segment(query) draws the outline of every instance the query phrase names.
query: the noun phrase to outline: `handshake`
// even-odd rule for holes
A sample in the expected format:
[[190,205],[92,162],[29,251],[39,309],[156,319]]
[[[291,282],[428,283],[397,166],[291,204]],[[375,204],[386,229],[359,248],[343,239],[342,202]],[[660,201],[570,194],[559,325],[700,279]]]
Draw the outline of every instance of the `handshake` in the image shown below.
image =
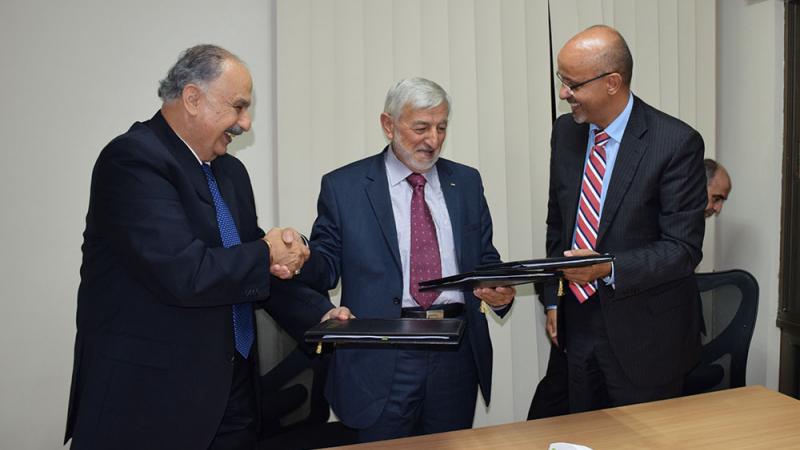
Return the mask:
[[266,242],[270,250],[270,273],[275,276],[282,279],[289,279],[300,273],[300,269],[310,256],[310,252],[299,232],[291,228],[271,228],[262,239]]

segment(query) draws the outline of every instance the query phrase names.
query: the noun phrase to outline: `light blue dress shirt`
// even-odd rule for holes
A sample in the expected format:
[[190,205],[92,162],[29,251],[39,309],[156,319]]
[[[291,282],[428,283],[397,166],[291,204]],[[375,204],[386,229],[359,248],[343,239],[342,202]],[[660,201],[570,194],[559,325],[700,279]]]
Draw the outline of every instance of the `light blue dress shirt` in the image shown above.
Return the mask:
[[[609,140],[605,143],[606,161],[606,170],[603,179],[602,191],[600,201],[600,221],[602,217],[605,201],[619,149],[633,106],[633,95],[631,92],[626,106],[623,110],[604,130],[609,136]],[[594,144],[595,132],[601,128],[595,124],[590,123],[589,128],[589,135],[586,146],[584,166],[584,173]],[[612,261],[612,270],[611,274],[603,279],[606,285],[613,285],[615,281],[614,265]],[[573,230],[573,235],[571,248],[573,248],[575,243],[575,233]],[[578,205],[576,205],[576,224],[577,222]],[[546,309],[556,309],[556,306],[550,306]]]
[[[631,92],[626,106],[623,110],[604,130],[610,139],[605,143],[606,162],[606,168],[603,180],[602,191],[600,201],[600,220],[602,220],[602,216],[604,209],[604,205],[614,168],[620,145],[631,114],[633,103],[633,95]],[[588,163],[595,137],[595,131],[601,129],[596,124],[590,123],[584,163],[584,172]],[[608,285],[614,284],[615,278],[612,262],[612,271],[610,275],[604,278],[604,282]],[[575,240],[575,235],[573,231],[572,248],[574,248]],[[577,204],[576,206],[576,224],[577,222]]]

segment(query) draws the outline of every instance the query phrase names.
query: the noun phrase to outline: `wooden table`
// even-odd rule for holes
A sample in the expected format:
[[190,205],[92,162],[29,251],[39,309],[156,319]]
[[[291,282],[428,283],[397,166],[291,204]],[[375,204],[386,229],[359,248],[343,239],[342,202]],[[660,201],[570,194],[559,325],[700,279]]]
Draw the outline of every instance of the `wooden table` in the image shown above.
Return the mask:
[[342,447],[336,449],[492,449],[547,449],[548,443],[564,441],[588,446],[595,450],[615,449],[800,449],[800,401],[760,386],[749,386],[740,388],[656,402],[614,408],[565,416],[489,427]]

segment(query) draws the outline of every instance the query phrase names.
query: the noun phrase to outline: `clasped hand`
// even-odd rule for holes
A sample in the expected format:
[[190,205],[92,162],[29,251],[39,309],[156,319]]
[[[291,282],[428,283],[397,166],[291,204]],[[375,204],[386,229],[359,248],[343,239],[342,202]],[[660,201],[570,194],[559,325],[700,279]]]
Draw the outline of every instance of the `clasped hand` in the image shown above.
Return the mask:
[[290,279],[295,275],[299,274],[301,268],[308,259],[310,255],[310,250],[304,243],[302,238],[298,232],[291,228],[272,228],[262,239],[266,241],[270,248],[270,273],[275,276],[282,279]]
[[[607,277],[611,274],[612,266],[610,262],[595,264],[587,266],[562,269],[563,277],[567,280],[581,285],[589,283],[601,278]],[[564,256],[586,256],[599,255],[594,251],[586,249],[573,249],[564,252]]]
[[477,288],[472,291],[474,295],[486,303],[495,308],[499,308],[508,305],[513,299],[516,293],[515,287],[496,287],[494,288]]

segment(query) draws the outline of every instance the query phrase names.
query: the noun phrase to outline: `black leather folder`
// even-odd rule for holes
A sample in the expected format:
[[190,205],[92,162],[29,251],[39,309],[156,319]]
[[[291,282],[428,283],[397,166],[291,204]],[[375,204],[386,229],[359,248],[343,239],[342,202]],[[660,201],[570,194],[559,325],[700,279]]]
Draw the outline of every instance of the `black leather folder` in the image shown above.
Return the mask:
[[345,320],[331,319],[316,325],[306,332],[304,338],[306,342],[314,343],[360,344],[427,345],[455,345],[459,343],[464,330],[464,322],[460,319],[405,319],[355,319]]
[[469,290],[480,287],[511,286],[530,283],[539,283],[551,280],[555,280],[562,276],[562,269],[576,267],[580,267],[613,261],[613,256],[609,254],[598,255],[548,258],[516,261],[479,266],[476,270],[438,279],[424,281],[419,283],[420,290],[446,290],[450,289]]

